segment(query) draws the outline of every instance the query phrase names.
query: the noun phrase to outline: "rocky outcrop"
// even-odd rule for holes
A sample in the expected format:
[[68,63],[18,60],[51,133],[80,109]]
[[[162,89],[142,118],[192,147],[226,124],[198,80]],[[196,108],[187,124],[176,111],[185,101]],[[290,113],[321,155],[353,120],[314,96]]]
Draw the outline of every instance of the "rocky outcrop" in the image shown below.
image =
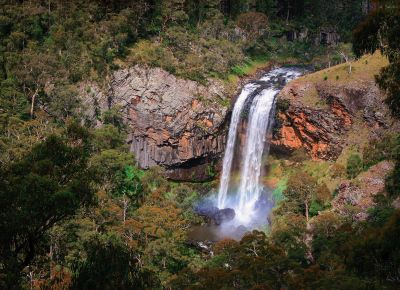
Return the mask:
[[367,171],[361,174],[355,180],[343,182],[338,188],[338,193],[332,203],[333,210],[343,216],[348,216],[355,220],[365,220],[368,216],[368,209],[375,205],[374,196],[380,193],[384,193],[385,185],[385,180],[387,176],[394,168],[394,163],[387,161],[383,161],[372,167]]
[[145,68],[136,66],[131,68],[117,71],[112,76],[107,93],[101,93],[96,86],[91,88],[91,99],[96,101],[99,110],[114,107],[122,111],[129,128],[129,136],[127,141],[140,167],[147,168],[158,165],[164,167],[169,178],[177,180],[204,180],[213,175],[213,166],[223,152],[225,140],[225,122],[229,107],[222,84],[212,80],[205,86],[193,81],[180,79],[160,68]]
[[[277,118],[274,132],[273,149],[292,151],[304,147],[314,159],[336,160],[345,145],[348,133],[353,127],[355,123],[363,123],[372,130],[387,129],[389,122],[385,116],[389,115],[387,109],[383,104],[379,89],[373,81],[356,83],[338,84],[323,82],[309,82],[300,80],[293,82],[284,88],[279,96]],[[288,104],[280,109],[279,102]]]
[[196,213],[209,219],[209,221],[213,224],[218,226],[222,224],[223,223],[230,221],[234,219],[236,214],[234,209],[230,208],[219,209],[219,208],[214,206],[212,202],[209,200],[207,200],[195,205],[193,209]]

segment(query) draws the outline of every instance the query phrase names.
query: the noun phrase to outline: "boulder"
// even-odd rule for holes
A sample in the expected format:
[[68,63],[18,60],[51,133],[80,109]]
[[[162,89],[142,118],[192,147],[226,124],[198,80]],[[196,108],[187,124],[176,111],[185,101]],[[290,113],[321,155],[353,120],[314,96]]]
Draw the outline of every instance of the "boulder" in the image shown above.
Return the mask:
[[208,218],[212,221],[212,223],[216,225],[220,225],[225,222],[232,220],[235,218],[235,213],[234,209],[229,208],[221,209],[217,208],[210,199],[199,203],[194,206],[194,211],[198,214],[202,216],[204,216]]
[[211,218],[220,210],[215,206],[213,204],[211,201],[204,201],[199,203],[194,206],[194,212],[202,216],[205,216]]
[[225,222],[232,220],[235,218],[235,213],[234,209],[229,208],[225,208],[225,209],[218,210],[212,217],[212,219],[216,225],[220,225]]

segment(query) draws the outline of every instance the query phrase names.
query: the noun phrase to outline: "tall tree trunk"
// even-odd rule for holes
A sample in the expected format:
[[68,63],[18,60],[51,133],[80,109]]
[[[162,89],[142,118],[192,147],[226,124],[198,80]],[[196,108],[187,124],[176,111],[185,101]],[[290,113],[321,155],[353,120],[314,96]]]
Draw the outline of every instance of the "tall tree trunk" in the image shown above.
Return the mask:
[[307,227],[309,223],[309,207],[307,202],[303,203],[305,204],[305,213],[306,215]]
[[31,99],[31,104],[30,115],[32,119],[34,115],[34,105],[36,97],[38,93],[38,87],[32,96]]
[[128,207],[129,201],[124,193],[122,202],[123,204],[123,224],[125,224],[126,220],[126,215]]
[[311,227],[309,221],[309,206],[307,202],[304,202],[305,206],[306,222],[306,227],[305,244],[307,248],[307,251],[306,256],[309,261],[314,262],[314,258],[312,252],[312,243],[313,237],[311,231]]
[[290,24],[289,23],[290,12],[290,8],[288,5],[287,10],[286,25]]

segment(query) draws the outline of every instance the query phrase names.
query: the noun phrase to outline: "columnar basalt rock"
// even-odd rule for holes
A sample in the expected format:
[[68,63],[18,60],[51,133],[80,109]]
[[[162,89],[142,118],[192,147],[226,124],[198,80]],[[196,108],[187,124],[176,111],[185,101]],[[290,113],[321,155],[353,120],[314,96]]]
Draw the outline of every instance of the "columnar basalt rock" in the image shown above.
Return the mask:
[[159,68],[144,68],[136,66],[131,68],[117,71],[113,75],[108,93],[109,107],[118,106],[124,113],[129,129],[128,143],[131,151],[135,154],[138,165],[142,168],[147,168],[158,165],[166,168],[167,175],[172,179],[183,180],[203,180],[209,178],[213,171],[212,166],[224,151],[225,133],[224,135],[226,117],[229,108],[225,105],[225,94],[223,85],[216,81],[210,81],[208,86],[201,85],[193,81],[181,79]]

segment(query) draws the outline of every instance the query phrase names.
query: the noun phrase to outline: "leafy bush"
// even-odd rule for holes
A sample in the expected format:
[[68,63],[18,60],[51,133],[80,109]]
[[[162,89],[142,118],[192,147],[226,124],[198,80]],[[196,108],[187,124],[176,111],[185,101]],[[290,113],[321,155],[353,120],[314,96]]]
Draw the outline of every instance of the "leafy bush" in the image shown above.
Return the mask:
[[367,169],[372,166],[382,161],[387,159],[392,160],[396,158],[396,156],[400,155],[400,135],[396,134],[395,135],[391,134],[386,134],[383,138],[379,139],[374,139],[370,141],[368,145],[364,148],[363,153],[364,159],[363,157],[364,168]]
[[357,154],[352,154],[348,159],[347,164],[347,166],[346,170],[348,178],[355,178],[363,169],[363,165],[361,157]]
[[400,158],[397,159],[395,167],[393,171],[390,175],[386,180],[386,189],[391,196],[396,197],[400,195]]
[[302,148],[297,149],[293,152],[291,156],[291,160],[297,163],[301,163],[309,159],[311,157],[309,157],[307,152],[305,148],[304,147],[300,147]]
[[143,40],[136,44],[134,48],[133,48],[129,57],[129,62],[134,64],[136,63],[143,64],[151,66],[160,67],[172,73],[176,72],[178,64],[178,60],[176,59],[171,51],[162,45],[158,43],[153,41]]
[[122,147],[124,147],[125,143],[124,136],[116,127],[110,124],[107,124],[94,131],[94,146],[97,151],[112,149],[118,149]]
[[284,112],[288,110],[290,106],[290,101],[287,99],[278,98],[276,103],[276,107],[277,111],[282,112]]
[[321,205],[318,201],[314,200],[313,200],[310,207],[310,212],[309,210],[310,217],[313,217],[318,215],[320,211],[323,211],[324,209],[323,205]]
[[283,201],[280,206],[280,210],[284,212],[290,212],[305,215],[308,222],[311,206],[314,202],[314,209],[320,208],[317,205],[323,206],[327,204],[331,198],[329,190],[325,184],[318,184],[317,179],[305,172],[298,171],[291,175],[288,181],[287,186],[283,193],[285,197]]

